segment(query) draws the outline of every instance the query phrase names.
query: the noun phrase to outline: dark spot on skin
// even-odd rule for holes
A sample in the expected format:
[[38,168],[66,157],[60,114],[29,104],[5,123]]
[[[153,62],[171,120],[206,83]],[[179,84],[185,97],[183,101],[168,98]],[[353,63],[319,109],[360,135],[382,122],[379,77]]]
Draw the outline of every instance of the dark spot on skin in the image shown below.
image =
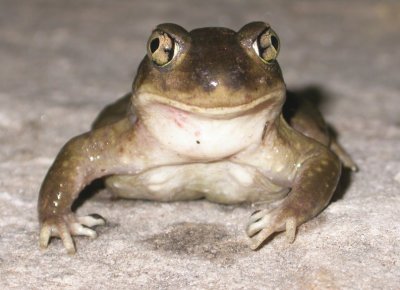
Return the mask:
[[238,241],[236,236],[230,234],[224,226],[217,224],[195,223],[185,223],[176,224],[158,234],[152,236],[144,241],[154,250],[166,252],[179,256],[185,255],[213,261],[216,260],[222,264],[233,264],[238,256],[242,256],[246,253],[250,253],[246,244],[242,241]]
[[195,141],[197,142],[195,143],[200,144],[200,141],[198,140]]

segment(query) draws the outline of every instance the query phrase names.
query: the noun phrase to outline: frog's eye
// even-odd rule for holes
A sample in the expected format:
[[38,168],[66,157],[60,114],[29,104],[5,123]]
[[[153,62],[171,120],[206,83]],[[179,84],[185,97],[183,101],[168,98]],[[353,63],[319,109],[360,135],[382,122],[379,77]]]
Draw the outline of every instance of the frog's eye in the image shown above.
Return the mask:
[[253,47],[256,52],[262,60],[268,63],[272,62],[277,58],[279,51],[280,47],[279,43],[279,39],[277,35],[271,28],[268,28],[262,32],[253,43]]
[[178,49],[178,45],[174,39],[168,34],[164,32],[160,31],[154,31],[150,37],[148,41],[147,50],[148,48],[148,54],[150,58],[156,65],[161,66],[167,65],[174,58],[177,53]]

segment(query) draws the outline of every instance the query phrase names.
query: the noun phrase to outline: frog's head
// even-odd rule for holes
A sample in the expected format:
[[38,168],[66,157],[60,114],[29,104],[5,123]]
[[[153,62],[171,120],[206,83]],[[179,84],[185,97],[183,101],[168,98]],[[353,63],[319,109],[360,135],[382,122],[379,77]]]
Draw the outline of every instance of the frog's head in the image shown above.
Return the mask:
[[[171,145],[175,148],[179,147],[186,153],[201,151],[201,156],[223,156],[233,153],[262,138],[263,128],[280,114],[285,98],[285,86],[279,65],[276,59],[279,51],[279,38],[269,25],[261,22],[254,22],[246,25],[237,32],[226,28],[206,28],[196,29],[189,32],[175,24],[161,24],[152,32],[147,45],[147,55],[140,65],[133,87],[133,101],[139,116],[150,130],[166,145]],[[226,137],[236,145],[231,148],[223,148],[220,153],[208,154],[211,149],[203,143],[214,144],[220,143]],[[162,130],[167,130],[160,136]],[[188,135],[193,135],[192,140]]]

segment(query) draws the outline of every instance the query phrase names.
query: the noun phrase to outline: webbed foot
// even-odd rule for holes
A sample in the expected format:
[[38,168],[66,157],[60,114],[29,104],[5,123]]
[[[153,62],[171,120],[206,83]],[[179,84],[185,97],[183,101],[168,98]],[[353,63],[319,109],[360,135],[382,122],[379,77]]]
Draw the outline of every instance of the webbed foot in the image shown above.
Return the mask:
[[92,227],[105,224],[105,219],[99,215],[95,214],[79,217],[72,213],[70,213],[62,216],[57,216],[51,217],[46,219],[42,222],[41,227],[39,239],[39,243],[41,248],[47,248],[51,237],[60,237],[69,255],[70,254],[74,254],[76,251],[74,242],[72,236],[76,235],[87,236],[93,239],[97,237],[97,232],[90,227]]

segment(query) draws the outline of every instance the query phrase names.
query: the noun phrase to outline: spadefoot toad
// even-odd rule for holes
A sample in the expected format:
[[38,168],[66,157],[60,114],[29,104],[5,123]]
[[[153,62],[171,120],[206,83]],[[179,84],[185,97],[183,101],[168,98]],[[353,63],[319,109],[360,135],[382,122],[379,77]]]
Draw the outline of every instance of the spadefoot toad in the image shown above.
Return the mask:
[[200,28],[189,32],[175,24],[161,24],[152,32],[147,44],[147,53],[140,65],[130,94],[104,109],[89,132],[71,139],[61,150],[46,176],[41,187],[38,204],[40,227],[40,246],[46,248],[51,237],[60,237],[68,253],[75,253],[73,235],[96,237],[96,232],[91,227],[105,223],[98,215],[78,217],[71,210],[71,206],[83,188],[94,180],[103,177],[107,188],[119,197],[160,201],[190,200],[204,198],[210,201],[226,204],[249,202],[283,200],[274,210],[261,209],[250,216],[247,231],[252,249],[257,249],[272,233],[284,231],[289,242],[294,240],[297,227],[317,215],[329,202],[338,182],[341,172],[341,159],[345,166],[355,168],[353,161],[329,134],[326,125],[318,111],[306,101],[300,99],[294,111],[285,119],[282,109],[286,99],[286,87],[277,61],[280,45],[278,36],[267,23],[255,22],[246,25],[237,32],[226,28]]

